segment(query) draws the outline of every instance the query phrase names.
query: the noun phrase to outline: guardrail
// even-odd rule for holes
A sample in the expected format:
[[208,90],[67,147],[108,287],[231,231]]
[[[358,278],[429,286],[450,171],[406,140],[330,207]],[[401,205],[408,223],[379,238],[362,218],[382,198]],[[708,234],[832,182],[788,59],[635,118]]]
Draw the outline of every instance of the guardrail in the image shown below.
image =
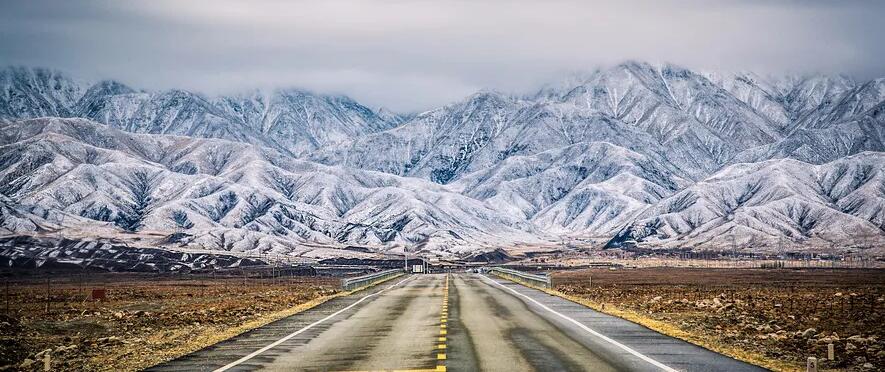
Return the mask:
[[498,276],[509,280],[526,282],[528,284],[534,285],[545,288],[552,288],[552,278],[548,275],[541,275],[531,274],[515,270],[498,267],[493,267],[488,270]]
[[393,269],[361,276],[360,277],[346,278],[342,279],[342,288],[345,290],[352,290],[386,280],[403,273],[403,269]]

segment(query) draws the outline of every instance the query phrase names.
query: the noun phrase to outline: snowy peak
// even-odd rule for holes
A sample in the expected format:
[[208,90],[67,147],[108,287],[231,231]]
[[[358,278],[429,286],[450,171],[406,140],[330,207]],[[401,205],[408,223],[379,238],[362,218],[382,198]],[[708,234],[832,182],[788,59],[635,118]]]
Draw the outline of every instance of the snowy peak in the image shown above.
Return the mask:
[[43,68],[9,67],[0,70],[0,118],[7,119],[48,116],[68,116],[72,114],[71,108],[83,94],[83,84],[72,79],[57,71]]
[[821,129],[853,119],[865,117],[881,118],[882,107],[885,100],[885,79],[876,79],[855,87],[830,101],[826,101],[814,115],[808,115],[797,127],[804,129]]
[[[834,244],[845,246],[860,246],[868,243],[858,240],[882,235],[885,221],[885,173],[882,166],[885,162],[883,153],[863,153],[819,166],[789,159],[773,160],[758,163],[733,165],[692,186],[669,197],[641,214],[639,219],[619,234],[610,244],[616,246],[630,240],[669,246],[715,245],[774,249],[786,237],[791,244],[804,244],[808,247],[829,247]],[[729,241],[732,235],[737,243]]]
[[402,122],[402,118],[389,112],[383,117],[347,97],[320,95],[301,90],[287,89],[225,97],[207,98],[202,95],[182,90],[171,90],[156,92],[140,92],[116,81],[102,81],[91,85],[75,81],[56,71],[12,67],[0,71],[0,82],[3,88],[0,97],[0,118],[8,120],[53,116],[58,117],[84,117],[128,131],[137,133],[170,134],[209,138],[219,138],[271,147],[297,154],[313,151],[323,146],[391,128]]
[[560,102],[568,102],[589,111],[609,116],[642,129],[662,142],[669,142],[691,133],[706,136],[716,136],[738,149],[742,149],[771,142],[778,136],[777,127],[765,117],[748,108],[740,101],[700,74],[674,65],[653,66],[649,64],[632,62],[620,65],[607,70],[601,70],[582,81],[580,85],[567,88],[556,96]]

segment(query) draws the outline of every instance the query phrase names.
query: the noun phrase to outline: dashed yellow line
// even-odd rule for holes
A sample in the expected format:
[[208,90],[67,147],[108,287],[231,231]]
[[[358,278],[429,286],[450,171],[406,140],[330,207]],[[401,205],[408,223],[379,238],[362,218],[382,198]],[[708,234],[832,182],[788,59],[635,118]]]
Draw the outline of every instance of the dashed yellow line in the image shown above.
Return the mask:
[[445,371],[444,365],[441,370],[440,367],[433,369],[407,369],[385,370],[364,370],[342,371],[335,371],[338,372],[394,372],[436,372]]
[[[393,370],[391,372],[446,372],[446,364],[447,356],[446,352],[447,346],[447,331],[448,309],[449,283],[449,275],[446,273],[443,289],[443,300],[441,309],[440,324],[439,326],[440,330],[439,336],[437,339],[438,344],[434,350],[436,354],[437,365],[435,369],[415,369]],[[368,371],[347,371],[350,372],[370,372]]]
[[446,273],[443,289],[443,298],[440,322],[440,337],[438,338],[439,344],[436,346],[438,351],[437,356],[438,365],[435,371],[446,371],[446,367],[445,362],[447,358],[446,352],[447,346],[447,336],[448,305],[449,287],[449,275]]

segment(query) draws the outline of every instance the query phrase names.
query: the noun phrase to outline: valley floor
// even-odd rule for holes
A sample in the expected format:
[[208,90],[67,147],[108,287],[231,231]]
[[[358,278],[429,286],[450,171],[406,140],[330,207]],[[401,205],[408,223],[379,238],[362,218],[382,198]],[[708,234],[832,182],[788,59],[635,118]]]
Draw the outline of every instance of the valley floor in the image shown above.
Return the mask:
[[[241,342],[270,331],[288,333],[300,327],[273,327],[287,322],[310,323],[354,301],[365,292],[340,297],[304,312],[300,311],[339,294],[337,279],[311,277],[261,278],[77,273],[50,277],[7,277],[0,319],[0,370],[42,370],[42,350],[50,350],[54,370],[138,370],[184,355],[166,366],[210,360],[227,363],[255,349]],[[598,269],[554,273],[555,290],[564,297],[708,349],[775,370],[804,370],[806,357],[816,356],[825,370],[881,370],[885,365],[885,269],[783,269],[637,268],[633,269]],[[582,334],[513,290],[586,321],[594,329],[675,366],[685,360],[666,360],[671,355],[686,355],[661,348],[681,342],[553,296],[501,280],[475,275],[419,276],[370,299],[339,317],[345,333],[362,329],[364,340],[379,338],[402,320],[421,326],[407,327],[391,340],[412,340],[395,349],[404,359],[383,358],[358,347],[388,343],[353,344],[365,359],[338,358],[359,364],[338,367],[391,367],[384,363],[396,361],[398,366],[434,369],[433,343],[416,342],[432,336],[424,331],[439,329],[436,311],[449,309],[451,342],[446,364],[453,370],[504,368],[501,360],[520,361],[521,368],[536,369],[566,361],[601,366],[620,362],[607,353],[607,362],[536,359],[522,336],[559,334],[542,328],[554,323],[571,335]],[[313,339],[310,348],[339,347],[344,338],[319,335],[339,328],[317,327],[318,334],[295,338],[293,347]],[[725,363],[731,359],[682,343],[702,356],[687,369],[706,370],[703,363]],[[515,345],[529,349],[512,351],[514,357],[485,359],[506,351]],[[100,302],[89,299],[94,289],[105,289],[108,298]],[[835,346],[835,361],[826,361],[828,343]],[[649,333],[641,338],[622,333],[626,330]],[[255,339],[261,346],[276,338],[264,336]],[[421,311],[398,311],[409,303]],[[291,366],[291,359],[278,361]]]

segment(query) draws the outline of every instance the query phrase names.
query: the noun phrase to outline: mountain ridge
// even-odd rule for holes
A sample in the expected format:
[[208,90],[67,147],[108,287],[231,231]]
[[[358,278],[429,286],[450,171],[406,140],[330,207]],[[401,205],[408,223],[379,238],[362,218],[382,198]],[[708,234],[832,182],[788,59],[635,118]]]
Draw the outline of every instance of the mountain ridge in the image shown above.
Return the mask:
[[117,81],[105,80],[94,83],[74,80],[55,70],[39,68],[9,67],[0,71],[0,87],[5,94],[0,96],[0,119],[9,120],[42,117],[83,117],[121,129],[138,133],[173,134],[209,138],[221,138],[261,145],[296,154],[314,150],[329,143],[395,126],[403,118],[388,111],[383,118],[374,111],[343,95],[321,95],[298,89],[279,89],[229,96],[210,97],[180,89],[151,92],[137,90]]
[[[345,96],[317,95],[292,88],[209,98],[181,90],[145,92],[108,80],[85,87],[57,72],[9,68],[0,73],[0,143],[0,175],[9,211],[39,208],[70,213],[48,194],[66,194],[49,182],[76,169],[78,178],[104,180],[122,189],[152,181],[151,174],[174,184],[179,177],[199,177],[212,193],[194,198],[181,190],[157,218],[136,203],[116,205],[112,193],[73,213],[89,220],[113,220],[116,227],[139,231],[137,220],[128,225],[120,216],[145,214],[148,228],[170,232],[191,224],[204,231],[187,244],[210,245],[225,233],[250,242],[235,249],[278,249],[307,255],[298,245],[367,245],[385,251],[415,247],[444,256],[514,244],[552,244],[563,236],[610,236],[609,247],[711,248],[736,245],[721,236],[741,232],[740,246],[772,250],[771,240],[785,239],[813,250],[860,245],[852,234],[884,239],[881,174],[865,170],[885,167],[885,89],[883,78],[860,83],[842,76],[764,77],[749,73],[719,74],[696,72],[676,66],[630,62],[564,80],[523,96],[482,91],[445,106],[408,116],[372,110]],[[843,173],[865,181],[835,202],[819,176]],[[754,173],[727,182],[722,175],[752,168]],[[764,181],[789,174],[786,184],[805,185],[792,191],[783,183]],[[823,218],[839,222],[845,229],[824,228]],[[108,191],[90,184],[89,195]],[[777,200],[758,199],[760,195],[783,196]],[[50,118],[81,115],[87,120]],[[761,166],[775,162],[778,172]]]

